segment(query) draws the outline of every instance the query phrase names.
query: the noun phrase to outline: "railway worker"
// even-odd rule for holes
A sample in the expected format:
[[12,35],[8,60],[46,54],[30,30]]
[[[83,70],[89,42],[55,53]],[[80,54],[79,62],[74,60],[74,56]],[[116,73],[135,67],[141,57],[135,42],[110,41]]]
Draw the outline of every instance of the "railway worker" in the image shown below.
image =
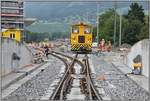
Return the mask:
[[111,41],[108,41],[108,45],[107,50],[109,53],[111,51],[112,47]]
[[133,68],[135,69],[132,70],[132,74],[134,74],[141,75],[142,71],[142,59],[141,55],[137,55],[133,60]]
[[99,47],[101,51],[105,51],[105,40],[103,38],[99,45]]
[[43,48],[45,49],[45,54],[48,59],[49,51],[49,47],[47,45]]
[[132,74],[141,75],[142,67],[142,63],[133,63],[133,68],[135,69],[132,70]]

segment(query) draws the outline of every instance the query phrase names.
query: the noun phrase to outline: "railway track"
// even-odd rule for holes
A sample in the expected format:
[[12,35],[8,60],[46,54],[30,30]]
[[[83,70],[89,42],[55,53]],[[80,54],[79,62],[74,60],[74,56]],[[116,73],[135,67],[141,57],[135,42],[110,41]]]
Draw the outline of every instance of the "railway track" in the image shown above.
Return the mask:
[[[60,59],[65,63],[66,67],[65,72],[62,78],[56,88],[56,90],[55,90],[50,98],[50,100],[83,100],[83,98],[87,100],[102,100],[102,99],[99,95],[92,81],[91,75],[90,67],[87,54],[86,56],[85,54],[84,60],[83,58],[81,62],[78,58],[78,54],[77,54],[73,57],[66,55],[65,55],[61,53],[52,51],[54,52],[50,53],[52,55]],[[80,72],[77,73],[75,69],[75,64],[79,66],[77,67],[78,69],[80,65]],[[79,81],[79,84],[76,84],[79,86],[74,86],[75,84],[73,83],[77,81]],[[79,94],[74,94],[74,89],[76,91],[77,89],[78,93]],[[70,59],[71,62],[69,63],[66,58]],[[82,94],[82,98],[81,96]]]
[[63,61],[66,61],[62,58],[61,58],[58,56],[56,56],[60,58],[58,59],[64,60],[62,61],[66,64],[67,68],[66,71],[61,80],[58,86],[54,92],[51,98],[51,100],[62,100],[64,95],[64,92],[62,91],[64,91],[66,87],[64,87],[69,85],[67,84],[69,84],[71,80],[71,75],[70,77],[71,73],[71,70],[74,64],[75,60],[76,56],[77,58],[77,53],[74,58],[70,64],[68,64],[65,62]]
[[88,86],[86,87],[88,87],[89,99],[90,100],[102,100],[102,98],[101,98],[96,90],[92,81],[92,79],[90,75],[91,74],[90,71],[90,67],[88,57],[89,56],[85,55],[85,61],[84,59],[85,63],[85,71],[84,71],[86,74],[86,82]]
[[[102,59],[96,58],[96,56],[92,57],[93,61],[94,67],[99,67],[101,66],[106,68],[95,68],[95,72],[92,71],[94,71],[92,67],[90,67],[91,61],[89,61],[91,57],[88,57],[88,55],[80,54],[81,55],[76,54],[73,56],[65,55],[65,54],[53,51],[49,54],[53,55],[49,57],[49,65],[48,65],[44,67],[41,67],[45,69],[42,69],[35,75],[31,78],[29,74],[30,79],[28,80],[20,86],[10,94],[3,99],[7,101],[13,100],[17,101],[22,100],[39,100],[43,101],[52,100],[112,100],[135,100],[140,99],[138,100],[146,101],[148,98],[149,93],[147,92],[134,82],[128,78],[125,74],[115,67],[109,63],[108,63]],[[104,74],[105,80],[95,80],[97,79],[95,78],[99,76],[99,74]],[[60,71],[60,67],[62,67],[61,69]]]

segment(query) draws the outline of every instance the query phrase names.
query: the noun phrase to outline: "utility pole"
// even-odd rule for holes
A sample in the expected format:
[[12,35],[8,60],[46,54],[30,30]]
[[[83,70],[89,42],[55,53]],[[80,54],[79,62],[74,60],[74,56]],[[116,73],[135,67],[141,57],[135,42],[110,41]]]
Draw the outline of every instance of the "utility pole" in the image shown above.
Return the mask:
[[113,36],[114,48],[116,45],[116,15],[117,17],[116,13],[117,5],[117,1],[114,1],[114,9],[115,13],[114,24],[114,36]]
[[[149,17],[148,17],[149,29],[149,42],[150,40],[150,1],[148,1],[148,13]],[[150,68],[150,63],[148,64],[149,66]],[[150,74],[149,72],[149,76],[150,78]],[[149,89],[150,89],[150,87],[148,85]],[[150,48],[150,43],[149,46]],[[150,50],[149,53],[150,55]],[[150,61],[150,56],[149,59]]]
[[[3,59],[2,61],[3,57],[2,59],[2,28],[1,26],[0,28],[1,31],[0,36],[0,68],[1,66],[0,71],[0,87],[2,87],[2,67],[3,69],[2,63]],[[0,98],[2,98],[2,88],[0,91]],[[0,27],[1,25],[1,24],[0,22]],[[1,15],[0,18],[1,20]],[[1,12],[1,8],[0,10]]]
[[121,9],[120,10],[120,28],[119,41],[119,48],[121,46],[121,42],[122,30],[122,20]]
[[99,34],[98,36],[99,32],[99,13],[98,15],[99,11],[99,4],[97,4],[97,46],[98,48],[99,38]]

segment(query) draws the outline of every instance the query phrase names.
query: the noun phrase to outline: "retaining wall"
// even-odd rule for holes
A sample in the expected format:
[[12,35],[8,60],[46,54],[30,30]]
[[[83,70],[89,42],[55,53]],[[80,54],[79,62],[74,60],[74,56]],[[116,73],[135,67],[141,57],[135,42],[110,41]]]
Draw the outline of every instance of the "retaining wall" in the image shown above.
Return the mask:
[[149,39],[145,39],[143,40],[138,42],[133,46],[128,54],[127,53],[126,59],[126,63],[129,67],[134,68],[132,67],[133,61],[133,60],[138,54],[142,56],[142,63],[143,65],[142,70],[142,74],[146,76],[147,78],[149,75]]
[[[1,71],[0,73],[2,73],[1,76],[3,76],[13,71],[17,71],[21,68],[27,65],[31,64],[32,60],[32,55],[31,51],[27,48],[25,44],[21,43],[18,42],[12,39],[6,38],[2,38],[1,41],[2,39],[1,44],[1,54],[2,52],[1,56],[2,58]],[[16,55],[20,57],[20,60],[15,60],[12,58],[12,54],[14,53],[18,54]]]

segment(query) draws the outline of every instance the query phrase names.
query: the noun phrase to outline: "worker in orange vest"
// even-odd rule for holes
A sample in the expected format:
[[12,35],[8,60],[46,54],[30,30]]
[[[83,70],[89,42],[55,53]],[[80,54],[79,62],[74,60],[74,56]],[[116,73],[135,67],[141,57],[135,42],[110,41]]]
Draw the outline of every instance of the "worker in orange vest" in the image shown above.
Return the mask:
[[111,51],[112,47],[111,41],[108,41],[108,45],[107,50],[109,53]]
[[99,47],[101,51],[105,51],[105,40],[103,38],[99,45]]

